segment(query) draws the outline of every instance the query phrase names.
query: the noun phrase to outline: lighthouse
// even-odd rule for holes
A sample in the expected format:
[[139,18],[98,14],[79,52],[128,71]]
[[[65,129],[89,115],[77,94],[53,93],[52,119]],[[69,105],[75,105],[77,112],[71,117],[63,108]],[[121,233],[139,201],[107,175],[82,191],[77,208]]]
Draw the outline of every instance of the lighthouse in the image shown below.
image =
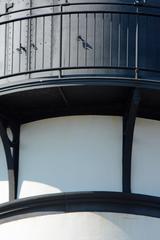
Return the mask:
[[160,35],[159,31],[160,17],[160,4],[158,0],[87,0],[2,0],[0,4],[0,239],[7,240],[32,240],[36,239],[57,240],[147,240],[158,238],[160,225],[160,159],[160,44]]

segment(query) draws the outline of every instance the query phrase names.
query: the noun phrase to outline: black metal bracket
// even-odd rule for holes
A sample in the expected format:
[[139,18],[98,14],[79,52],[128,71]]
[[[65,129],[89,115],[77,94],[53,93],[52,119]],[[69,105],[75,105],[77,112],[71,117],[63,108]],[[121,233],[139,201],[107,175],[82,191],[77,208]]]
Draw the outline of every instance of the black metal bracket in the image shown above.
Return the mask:
[[140,101],[140,91],[137,89],[135,89],[133,93],[129,108],[126,115],[123,119],[123,157],[122,161],[123,167],[123,192],[130,193],[131,193],[131,165],[132,151],[133,139],[135,124],[138,108]]
[[16,49],[21,55],[23,50],[26,54],[27,52],[27,51],[25,47],[23,47],[21,43],[20,44],[19,48]]
[[13,2],[11,3],[6,3],[5,7],[6,11],[6,14],[9,10],[10,9],[14,7],[14,3]]
[[33,43],[31,43],[31,48],[32,46],[34,50],[37,51],[38,50],[37,46]]
[[[0,120],[0,134],[4,148],[7,164],[8,171],[9,191],[9,200],[11,201],[15,199],[16,199],[17,194],[18,176],[18,169],[19,149],[19,141],[20,125],[19,123],[11,122],[7,122],[3,120]],[[12,136],[8,136],[10,135],[6,132],[9,128]]]

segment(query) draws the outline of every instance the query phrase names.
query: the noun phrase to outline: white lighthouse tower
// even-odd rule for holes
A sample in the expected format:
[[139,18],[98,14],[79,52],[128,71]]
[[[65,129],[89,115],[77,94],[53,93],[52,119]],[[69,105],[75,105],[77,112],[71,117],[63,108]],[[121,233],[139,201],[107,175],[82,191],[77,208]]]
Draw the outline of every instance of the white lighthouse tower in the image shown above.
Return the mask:
[[143,240],[157,239],[159,235],[160,223],[160,159],[160,43],[159,25],[160,21],[160,5],[158,0],[100,0],[1,0],[0,5],[0,159],[0,239],[7,240],[44,240]]

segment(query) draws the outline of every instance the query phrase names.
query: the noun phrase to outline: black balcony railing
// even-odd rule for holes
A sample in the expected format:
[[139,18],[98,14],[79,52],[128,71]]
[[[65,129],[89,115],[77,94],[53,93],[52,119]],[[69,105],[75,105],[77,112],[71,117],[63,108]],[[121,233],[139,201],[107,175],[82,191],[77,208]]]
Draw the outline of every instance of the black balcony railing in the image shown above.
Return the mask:
[[[62,4],[43,6],[15,11],[15,12],[0,15],[0,34],[1,38],[0,55],[0,79],[22,75],[28,78],[53,76],[54,77],[75,76],[100,75],[106,78],[118,78],[156,80],[160,80],[160,35],[159,31],[160,17],[160,8],[156,6],[132,4],[102,3],[84,3]],[[43,10],[41,15],[40,10]]]

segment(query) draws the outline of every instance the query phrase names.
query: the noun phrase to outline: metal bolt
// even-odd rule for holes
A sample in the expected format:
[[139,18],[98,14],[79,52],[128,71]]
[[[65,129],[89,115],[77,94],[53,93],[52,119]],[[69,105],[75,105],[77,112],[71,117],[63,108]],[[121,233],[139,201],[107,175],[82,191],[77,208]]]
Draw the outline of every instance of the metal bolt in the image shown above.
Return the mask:
[[38,49],[34,43],[32,43],[31,45],[35,50],[39,50]]
[[146,4],[147,0],[135,0],[134,4],[135,3],[137,5],[141,5]]
[[20,42],[20,47],[15,50],[19,51],[19,52],[21,55],[23,50],[26,54],[27,51],[25,47],[24,48]]

